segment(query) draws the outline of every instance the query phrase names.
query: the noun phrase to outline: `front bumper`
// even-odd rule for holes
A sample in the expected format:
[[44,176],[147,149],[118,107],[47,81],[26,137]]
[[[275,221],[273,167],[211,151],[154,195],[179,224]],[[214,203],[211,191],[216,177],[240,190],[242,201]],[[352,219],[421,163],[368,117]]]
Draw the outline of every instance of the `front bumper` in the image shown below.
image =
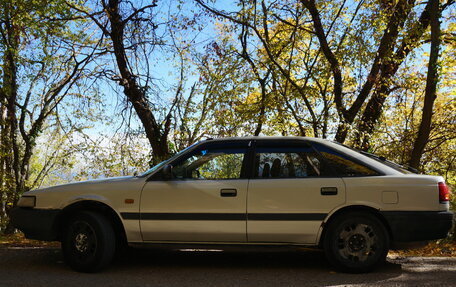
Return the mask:
[[52,241],[57,240],[58,236],[57,219],[60,210],[52,209],[41,209],[25,208],[17,207],[12,209],[9,213],[9,215],[12,225],[16,228],[20,230],[24,233],[26,238],[39,240]]
[[380,213],[385,217],[390,227],[392,233],[393,241],[398,242],[405,242],[420,241],[440,239],[446,237],[453,224],[453,213],[446,211],[418,211],[420,212],[412,211],[385,211]]

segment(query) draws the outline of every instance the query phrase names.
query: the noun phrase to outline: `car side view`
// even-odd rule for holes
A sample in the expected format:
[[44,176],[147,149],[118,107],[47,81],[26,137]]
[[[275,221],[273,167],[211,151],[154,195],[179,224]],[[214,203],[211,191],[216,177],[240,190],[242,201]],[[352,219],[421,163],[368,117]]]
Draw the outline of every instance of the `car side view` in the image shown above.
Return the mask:
[[195,144],[140,175],[74,183],[30,191],[24,194],[10,214],[13,224],[24,233],[27,238],[62,242],[62,251],[67,264],[78,271],[93,272],[101,270],[111,262],[117,249],[124,244],[167,244],[282,245],[323,247],[327,258],[337,269],[347,272],[368,272],[385,261],[388,251],[395,243],[431,240],[446,237],[452,225],[453,213],[449,211],[450,192],[442,177],[414,174],[403,167],[371,154],[361,153],[337,143],[321,139],[302,137],[244,137],[240,138],[210,139]]

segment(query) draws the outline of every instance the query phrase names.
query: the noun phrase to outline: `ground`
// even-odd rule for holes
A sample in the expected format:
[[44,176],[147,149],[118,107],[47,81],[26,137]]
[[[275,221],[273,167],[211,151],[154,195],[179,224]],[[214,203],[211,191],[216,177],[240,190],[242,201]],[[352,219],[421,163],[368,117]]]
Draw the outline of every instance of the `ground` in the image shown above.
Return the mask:
[[[416,248],[408,250],[392,251],[390,252],[390,256],[396,256],[408,257],[412,256],[431,257],[456,257],[456,240],[446,240],[448,239],[440,241],[433,241],[423,246],[420,245],[420,248]],[[0,235],[0,247],[34,247],[32,248],[41,247],[60,247],[60,244],[57,242],[48,242],[33,240],[25,239],[23,233],[19,232],[10,236]]]
[[32,241],[6,242],[4,237],[0,246],[0,286],[142,286],[272,286],[456,286],[456,257],[429,257],[403,256],[398,253],[390,253],[386,265],[369,274],[347,274],[335,272],[325,259],[323,253],[317,250],[248,250],[214,251],[192,250],[180,251],[160,248],[150,249],[131,249],[126,255],[119,257],[105,272],[94,274],[83,274],[72,271],[64,264],[58,244],[42,245]]

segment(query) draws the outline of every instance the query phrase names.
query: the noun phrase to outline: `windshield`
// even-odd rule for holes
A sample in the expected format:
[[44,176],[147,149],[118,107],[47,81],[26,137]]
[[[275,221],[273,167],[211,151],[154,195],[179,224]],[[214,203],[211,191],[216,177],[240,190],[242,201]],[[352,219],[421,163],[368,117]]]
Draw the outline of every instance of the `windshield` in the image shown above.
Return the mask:
[[170,158],[161,162],[158,164],[154,166],[139,176],[139,177],[143,177],[148,175],[154,172],[159,169],[165,165],[169,162],[173,161],[174,159],[178,157],[185,152],[197,144],[197,143],[194,144],[182,150],[174,155]]

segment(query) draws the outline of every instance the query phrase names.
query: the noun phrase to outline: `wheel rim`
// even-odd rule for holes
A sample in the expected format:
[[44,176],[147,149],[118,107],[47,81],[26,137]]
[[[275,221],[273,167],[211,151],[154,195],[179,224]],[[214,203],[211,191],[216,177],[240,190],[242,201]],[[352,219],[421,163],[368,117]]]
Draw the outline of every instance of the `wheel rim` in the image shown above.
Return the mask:
[[95,232],[93,228],[87,222],[83,221],[75,221],[71,226],[71,247],[73,252],[78,260],[83,262],[91,259],[94,257],[97,250],[97,237]]
[[379,248],[378,245],[378,237],[371,225],[363,224],[359,224],[355,223],[353,224],[347,224],[340,230],[337,242],[338,251],[341,257],[347,260],[354,262],[364,262],[368,260],[374,256]]

